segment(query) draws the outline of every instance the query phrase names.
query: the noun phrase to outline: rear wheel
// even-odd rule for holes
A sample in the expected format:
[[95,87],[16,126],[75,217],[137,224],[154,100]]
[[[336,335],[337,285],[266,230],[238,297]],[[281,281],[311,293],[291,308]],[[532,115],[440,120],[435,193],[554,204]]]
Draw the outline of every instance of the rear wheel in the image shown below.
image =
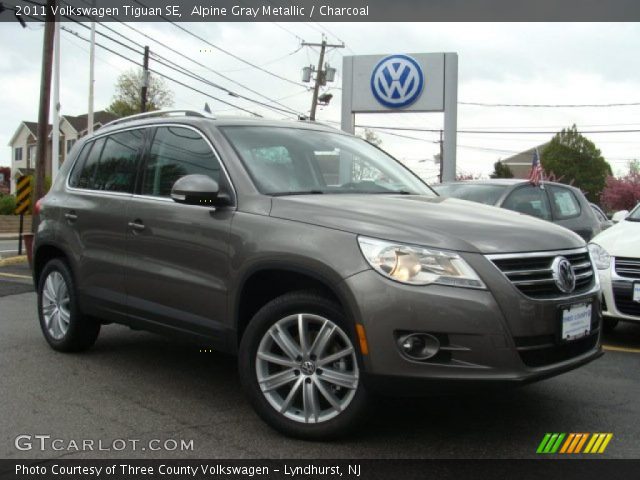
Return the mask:
[[239,364],[242,384],[255,410],[270,425],[281,432],[291,436],[310,439],[325,439],[345,434],[356,425],[364,411],[366,402],[357,355],[343,314],[339,306],[325,297],[309,292],[296,292],[281,296],[264,306],[253,318],[241,341]]
[[78,310],[75,286],[71,272],[65,261],[57,257],[49,261],[45,266],[40,276],[38,287],[38,309],[40,324],[45,338],[52,348],[61,351],[79,351],[91,347],[95,342],[100,330],[100,323],[83,315]]

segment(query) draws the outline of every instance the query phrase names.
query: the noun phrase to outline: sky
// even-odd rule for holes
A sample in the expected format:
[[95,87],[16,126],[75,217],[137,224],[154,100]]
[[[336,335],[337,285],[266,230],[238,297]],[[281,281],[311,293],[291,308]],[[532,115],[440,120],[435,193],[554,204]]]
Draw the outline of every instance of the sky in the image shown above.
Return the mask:
[[[125,38],[99,24],[96,30],[139,49],[128,41],[150,46],[150,50],[214,82],[252,98],[264,99],[209,71],[215,71],[298,112],[309,113],[311,99],[310,84],[301,84],[301,68],[318,62],[318,49],[300,46],[300,41],[319,42],[324,34],[331,43],[345,43],[345,48],[329,50],[326,61],[338,70],[336,80],[323,90],[334,95],[329,106],[318,109],[317,120],[325,122],[340,122],[342,55],[438,52],[457,52],[459,57],[459,101],[495,104],[603,104],[640,102],[640,24],[634,23],[308,23],[215,23],[179,24],[211,43],[284,78],[289,82],[253,68],[197,39],[170,23],[128,23],[151,39],[118,22],[104,24]],[[640,106],[569,108],[490,107],[459,104],[458,109],[458,130],[480,130],[484,132],[458,134],[457,173],[489,176],[494,162],[548,141],[552,134],[492,134],[486,132],[506,130],[556,132],[575,123],[579,130],[640,130]],[[11,151],[7,144],[22,120],[37,121],[43,33],[42,25],[32,23],[25,29],[17,23],[0,23],[0,165],[10,165]],[[61,114],[77,115],[88,112],[89,46],[82,38],[89,38],[89,30],[78,24],[64,22],[61,37]],[[433,159],[439,150],[437,133],[396,131],[401,137],[378,131],[382,147],[417,171],[426,181],[434,181],[439,170]],[[141,56],[97,34],[97,41],[127,57],[123,59],[97,46],[95,70],[95,110],[105,109],[112,101],[117,76],[130,69],[140,68]],[[601,150],[617,176],[625,173],[630,159],[640,158],[640,132],[623,133],[585,133]],[[442,129],[442,113],[358,114],[355,124],[410,128]],[[166,84],[174,93],[174,107],[201,110],[207,102],[215,115],[247,114],[170,81]],[[161,66],[151,58],[150,67],[210,94],[274,119],[285,115],[231,96]],[[158,44],[156,39],[182,53],[177,55]],[[206,66],[208,70],[189,62],[189,58]]]

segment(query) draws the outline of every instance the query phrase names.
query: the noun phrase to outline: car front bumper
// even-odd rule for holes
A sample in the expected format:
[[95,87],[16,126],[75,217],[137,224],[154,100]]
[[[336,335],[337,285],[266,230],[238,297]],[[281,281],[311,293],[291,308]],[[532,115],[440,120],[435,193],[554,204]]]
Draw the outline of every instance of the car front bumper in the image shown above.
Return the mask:
[[[392,385],[395,394],[405,386],[408,392],[433,391],[433,387],[503,384],[523,384],[556,375],[580,366],[602,355],[600,340],[601,327],[600,294],[597,288],[586,294],[574,297],[569,300],[538,301],[525,297],[500,274],[491,279],[483,278],[490,288],[512,289],[507,296],[510,300],[498,302],[490,290],[477,290],[436,285],[424,286],[411,286],[391,281],[371,269],[348,278],[344,282],[352,298],[352,310],[366,332],[368,354],[362,356],[365,382],[370,386],[383,391]],[[565,343],[560,338],[561,306],[586,302],[592,303],[592,318],[590,335]],[[403,354],[397,339],[406,333],[427,333],[438,338],[440,345],[439,353],[425,361],[412,360]]]
[[602,309],[602,316],[632,322],[640,322],[640,302],[633,302],[633,293],[634,283],[640,283],[640,279],[625,278],[618,275],[615,271],[614,258],[611,259],[611,268],[598,271],[604,299]]

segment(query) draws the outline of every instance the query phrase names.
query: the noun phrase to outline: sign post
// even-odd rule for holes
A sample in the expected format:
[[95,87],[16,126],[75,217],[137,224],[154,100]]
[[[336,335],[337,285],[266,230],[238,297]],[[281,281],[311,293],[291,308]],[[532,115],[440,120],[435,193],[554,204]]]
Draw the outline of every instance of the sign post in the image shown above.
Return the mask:
[[455,181],[456,163],[457,98],[458,72],[458,57],[456,53],[419,53],[415,54],[372,55],[345,56],[343,60],[343,79],[341,129],[350,133],[355,133],[355,113],[444,112],[444,128],[442,168],[442,181]]
[[24,214],[29,208],[31,204],[32,186],[32,175],[24,175],[19,177],[16,187],[16,203],[15,214],[20,215],[19,232],[19,236],[18,255],[22,255],[23,232],[24,226]]

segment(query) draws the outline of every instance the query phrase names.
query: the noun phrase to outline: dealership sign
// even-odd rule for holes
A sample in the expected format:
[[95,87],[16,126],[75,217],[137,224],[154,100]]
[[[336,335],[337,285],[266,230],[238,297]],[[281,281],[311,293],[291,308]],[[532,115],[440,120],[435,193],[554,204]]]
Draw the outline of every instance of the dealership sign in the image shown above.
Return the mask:
[[341,126],[343,130],[353,133],[355,129],[355,113],[412,112],[444,112],[443,173],[443,180],[455,180],[456,133],[457,125],[457,76],[458,58],[456,53],[395,53],[382,55],[367,55],[345,56],[343,62],[342,117]]

